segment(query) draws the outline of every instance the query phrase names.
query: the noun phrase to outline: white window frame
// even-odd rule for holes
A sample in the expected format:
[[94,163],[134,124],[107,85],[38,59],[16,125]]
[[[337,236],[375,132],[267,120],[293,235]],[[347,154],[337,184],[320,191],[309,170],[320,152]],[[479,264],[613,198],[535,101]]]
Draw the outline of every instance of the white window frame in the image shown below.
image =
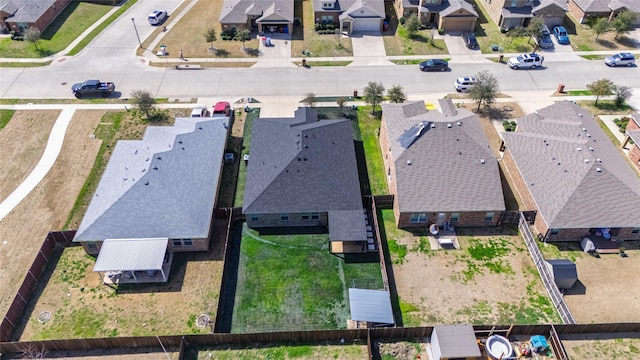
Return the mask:
[[410,219],[410,223],[426,223],[428,218],[428,217],[427,213],[412,213]]

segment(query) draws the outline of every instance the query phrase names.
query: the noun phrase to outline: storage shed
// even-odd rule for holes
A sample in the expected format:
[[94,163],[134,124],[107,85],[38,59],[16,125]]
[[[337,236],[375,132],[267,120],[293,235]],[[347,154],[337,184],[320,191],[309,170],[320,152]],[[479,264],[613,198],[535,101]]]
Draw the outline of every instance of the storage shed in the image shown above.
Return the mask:
[[433,359],[439,360],[452,359],[474,359],[479,358],[481,354],[472,325],[468,324],[460,324],[456,325],[435,325],[433,331],[431,338],[431,342],[432,352],[434,356]]
[[555,259],[551,260],[547,260],[546,265],[550,271],[558,288],[561,289],[570,289],[574,285],[578,278],[577,274],[576,265],[568,259]]

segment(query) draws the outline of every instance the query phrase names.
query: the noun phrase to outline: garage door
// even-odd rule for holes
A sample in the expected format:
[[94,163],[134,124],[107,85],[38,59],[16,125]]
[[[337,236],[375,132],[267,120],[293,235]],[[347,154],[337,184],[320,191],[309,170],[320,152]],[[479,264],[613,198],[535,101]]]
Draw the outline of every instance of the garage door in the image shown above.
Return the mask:
[[353,28],[352,32],[378,32],[381,30],[380,26],[381,22],[379,18],[358,18],[354,19]]
[[445,31],[453,32],[458,31],[472,31],[472,27],[473,19],[467,18],[446,18],[442,27]]

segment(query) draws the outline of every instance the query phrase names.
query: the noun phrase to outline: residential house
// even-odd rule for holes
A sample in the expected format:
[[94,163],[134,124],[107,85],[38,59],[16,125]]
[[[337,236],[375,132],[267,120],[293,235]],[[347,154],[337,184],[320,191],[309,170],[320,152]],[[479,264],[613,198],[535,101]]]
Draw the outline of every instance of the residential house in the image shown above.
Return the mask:
[[31,27],[44,31],[47,27],[71,2],[71,0],[0,0],[0,30],[6,32],[13,31],[20,32]]
[[367,252],[367,238],[365,218],[359,181],[351,121],[346,119],[318,121],[317,111],[306,107],[297,109],[293,118],[261,118],[253,122],[250,151],[245,189],[243,209],[249,227],[259,229],[289,227],[327,227],[333,252]]
[[[640,172],[640,112],[636,112],[630,116],[630,119],[626,127],[626,132],[625,130],[626,137],[624,142],[622,148],[627,148],[628,144],[629,146],[629,150],[628,155],[630,159],[635,166]],[[629,145],[630,141],[634,144]]]
[[406,18],[413,14],[417,16],[423,24],[446,31],[451,32],[461,31],[466,32],[473,32],[478,18],[478,14],[472,4],[465,0],[396,0],[395,5],[398,15]]
[[527,27],[533,17],[540,16],[549,28],[562,24],[567,11],[567,5],[565,0],[482,0],[482,4],[496,24],[500,27],[505,29],[509,29],[520,26]]
[[96,266],[99,272],[114,271],[161,270],[157,268],[139,268],[141,262],[147,264],[163,264],[163,257],[170,253],[182,251],[199,251],[208,250],[214,208],[223,166],[223,160],[230,120],[226,117],[211,118],[177,118],[173,126],[148,126],[142,140],[124,140],[118,141],[73,241],[80,242],[88,254],[98,255]]
[[322,23],[323,24],[330,23],[339,24],[339,29],[344,32],[350,33],[355,32],[378,32],[382,30],[383,22],[385,18],[385,7],[384,0],[346,0],[342,1],[334,0],[313,0],[314,19],[316,24]]
[[599,236],[598,233],[609,235],[615,239],[640,239],[640,214],[632,209],[634,204],[640,203],[640,179],[588,111],[571,102],[563,101],[541,109],[517,120],[517,131],[504,133],[503,162],[515,185],[515,189],[527,208],[538,210],[534,225],[541,238],[550,241],[580,241],[586,236]]
[[438,100],[442,112],[427,110],[423,101],[398,104],[384,104],[380,133],[380,143],[390,193],[394,195],[393,209],[398,227],[421,227],[426,228],[435,223],[442,227],[447,222],[456,226],[493,226],[498,224],[505,206],[498,164],[476,115],[464,109],[457,109],[451,100]]
[[294,16],[294,0],[224,0],[219,20],[223,31],[229,31],[233,29],[247,29],[252,31],[256,31],[260,34],[267,33],[280,33],[291,34],[293,30]]
[[573,17],[579,20],[580,23],[585,23],[589,18],[600,17],[605,17],[611,21],[619,12],[628,11],[635,13],[636,17],[635,25],[640,25],[640,1],[634,0],[568,0],[568,8]]

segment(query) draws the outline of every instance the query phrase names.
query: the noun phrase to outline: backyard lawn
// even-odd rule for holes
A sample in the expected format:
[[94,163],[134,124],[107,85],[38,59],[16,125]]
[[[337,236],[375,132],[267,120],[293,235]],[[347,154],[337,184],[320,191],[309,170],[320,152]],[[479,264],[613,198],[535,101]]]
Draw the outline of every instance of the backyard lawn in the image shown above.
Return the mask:
[[383,161],[379,143],[380,119],[379,112],[374,116],[371,115],[371,107],[367,106],[362,106],[358,108],[358,122],[360,129],[361,139],[363,143],[371,193],[374,195],[388,194],[388,190],[387,186]]
[[348,288],[353,286],[382,289],[381,271],[378,261],[368,262],[347,262],[329,253],[329,241],[328,234],[311,234],[267,235],[251,229],[243,225],[233,318],[231,332],[240,333],[285,330],[344,329],[349,315],[347,294]]
[[291,52],[293,57],[301,57],[303,49],[311,52],[311,58],[316,57],[341,57],[353,55],[351,41],[348,37],[343,37],[342,35],[328,34],[318,34],[315,30],[313,12],[313,0],[294,1],[294,16],[300,19],[300,24],[294,26],[291,42]]
[[0,39],[0,53],[3,57],[10,58],[39,58],[49,56],[63,50],[83,32],[114,7],[110,6],[93,4],[86,2],[81,2],[73,1],[42,33],[41,40],[37,42],[37,49],[29,41],[12,41],[9,37]]
[[225,360],[248,359],[299,359],[332,360],[336,359],[343,360],[357,360],[367,358],[367,346],[366,341],[353,340],[346,343],[332,342],[313,343],[305,344],[298,343],[292,344],[252,344],[245,347],[240,346],[231,348],[227,346],[188,349],[186,358],[193,359],[212,359]]
[[437,33],[437,29],[424,29],[411,36],[406,31],[399,23],[393,3],[388,3],[386,6],[386,13],[389,20],[389,26],[388,30],[382,33],[386,52],[388,56],[401,55],[427,55],[446,54],[448,53],[444,40],[433,38]]

